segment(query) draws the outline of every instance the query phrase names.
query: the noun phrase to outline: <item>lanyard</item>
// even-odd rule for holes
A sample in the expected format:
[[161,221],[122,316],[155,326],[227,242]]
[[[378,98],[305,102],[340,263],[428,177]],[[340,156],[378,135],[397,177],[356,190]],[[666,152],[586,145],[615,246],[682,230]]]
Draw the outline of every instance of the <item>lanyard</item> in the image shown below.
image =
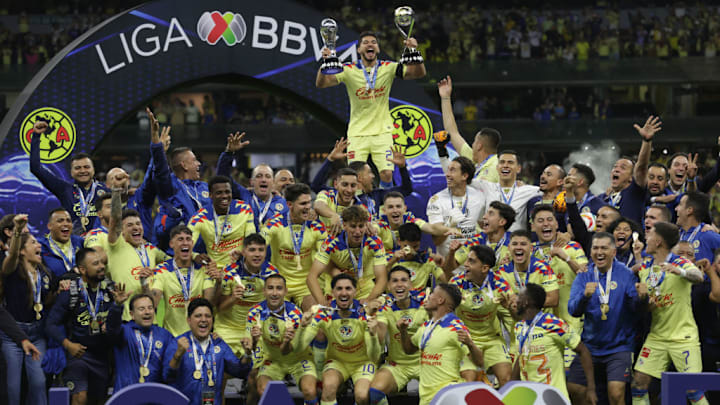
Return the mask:
[[551,259],[551,255],[546,254],[544,249],[549,245],[553,244],[555,242],[553,241],[545,243],[536,242],[538,243],[534,246],[533,256],[534,255],[538,254],[537,255],[541,256],[541,259],[549,264],[550,264]]
[[363,273],[363,254],[365,243],[365,236],[363,236],[359,251],[359,256],[356,258],[351,249],[348,242],[347,235],[345,233],[345,243],[347,247],[348,252],[353,265],[354,269],[356,269],[357,278],[360,279]]
[[195,210],[199,210],[202,206],[201,202],[199,201],[199,197],[197,189],[195,185],[193,185],[194,194],[190,191],[190,187],[184,182],[180,181],[186,193],[191,199],[195,205]]
[[81,292],[86,303],[88,308],[88,312],[92,320],[96,320],[98,312],[102,303],[104,296],[102,289],[98,287],[94,305],[90,300],[88,291],[84,281],[81,279],[79,279],[79,283]]
[[41,293],[42,295],[42,285],[41,280],[40,269],[36,268],[36,274],[37,276],[34,285],[34,300],[35,304],[40,304],[42,300]]
[[[492,299],[494,298],[493,288],[490,282],[490,280],[492,276],[492,272],[488,272],[485,279],[479,288],[481,294],[482,294],[482,290],[486,288],[487,287],[489,297]],[[467,280],[472,285],[473,289],[478,286],[475,282]],[[465,277],[467,278],[467,271]]]
[[619,208],[619,205],[622,197],[621,192],[623,191],[618,191],[618,192],[607,195],[607,199],[606,202],[608,202],[615,208]]
[[377,219],[377,214],[375,208],[375,201],[369,196],[365,195],[365,199],[366,203],[363,203],[361,199],[357,196],[355,196],[356,201],[361,205],[365,206],[369,213],[372,218]]
[[611,287],[612,265],[608,271],[607,270],[606,276],[605,289],[600,282],[598,269],[594,266],[594,272],[595,280],[598,286],[599,292],[599,299],[601,304],[609,304],[609,298]]
[[253,192],[252,196],[254,204],[256,208],[254,211],[258,212],[258,223],[262,225],[271,205],[271,199],[265,202],[261,209],[260,201]]
[[148,254],[146,245],[144,244],[139,248],[135,248],[135,251],[139,258],[143,267],[149,268],[150,266],[150,259]]
[[301,255],[301,250],[302,244],[304,237],[304,233],[306,226],[307,222],[303,222],[301,225],[301,229],[299,232],[295,232],[292,227],[292,223],[288,225],[290,231],[291,237],[293,243],[293,247],[295,255]]
[[514,263],[513,266],[513,273],[516,280],[517,285],[521,288],[524,288],[527,283],[529,282],[529,278],[532,271],[532,259],[531,262],[528,266],[528,268],[525,277],[525,282],[523,283],[519,276],[518,272],[515,268]]
[[421,338],[420,347],[421,350],[424,350],[436,327],[445,320],[448,316],[452,314],[452,311],[441,318],[441,319],[431,322],[426,328]]
[[[153,332],[151,329],[149,336],[148,342],[145,346],[146,338],[139,330],[135,330],[135,335],[138,345],[138,354],[139,352],[141,366],[146,367],[148,366],[150,358],[152,354],[153,340]],[[147,354],[146,353],[145,348],[147,347]]]
[[499,183],[497,186],[504,203],[508,205],[511,205],[516,189],[516,187],[517,183],[515,182],[512,187],[511,192],[509,197],[508,197]]
[[702,228],[704,224],[702,222],[691,231],[693,232],[681,230],[681,239],[682,241],[686,241],[692,244],[695,240],[697,236],[698,233]]
[[[212,336],[208,336],[209,342],[206,352],[201,354],[203,355],[198,357],[197,345],[199,345],[199,341],[196,345],[196,338],[191,334],[191,340],[194,360],[195,370],[196,372],[200,372],[202,375],[202,369],[204,364],[206,365],[207,373],[209,380],[207,381],[215,381],[214,375],[215,377],[217,374],[215,353],[214,349],[215,347],[213,343]],[[211,357],[211,361],[207,357],[209,353]],[[209,362],[212,362],[212,368],[210,368]]]
[[67,256],[61,248],[54,240],[49,234],[48,236],[48,241],[52,248],[58,253],[62,260],[67,271],[70,272],[75,265],[75,258],[73,253],[74,247],[72,244],[72,241],[70,241],[70,252]]
[[476,170],[474,177],[475,178],[477,178],[479,175],[483,166],[493,157],[496,155],[494,154],[492,154],[487,157],[480,163],[475,167],[477,167]]
[[218,220],[218,216],[213,208],[213,223],[214,227],[215,245],[218,245],[221,240],[230,215],[230,208],[228,208],[228,211],[224,217],[222,225],[219,231],[217,225]]
[[[461,209],[461,213],[465,216],[467,216],[467,210],[468,196],[467,187],[466,189],[462,208]],[[453,196],[450,190],[448,188],[448,193],[450,197],[451,209],[455,209],[454,205]]]
[[[656,275],[652,268],[655,266],[651,266],[646,282],[650,289],[655,291],[655,295],[658,296],[660,295],[660,287],[664,280],[666,273],[661,270],[660,272],[660,276]],[[665,261],[669,263],[672,253],[669,253]]]
[[361,60],[358,60],[357,64],[359,68],[363,73],[365,77],[366,85],[366,90],[374,90],[380,64],[382,63],[377,59],[374,68],[373,66],[372,75],[372,79],[363,65]]
[[[507,233],[505,233],[499,242],[495,244],[494,251],[496,261],[500,261],[501,250],[502,248],[505,244],[506,243]],[[488,237],[487,244],[489,244],[489,235]]]
[[87,199],[83,193],[83,189],[76,184],[72,185],[78,189],[81,217],[87,217],[90,209],[90,205],[94,199],[97,186],[97,182],[93,181],[89,193],[88,191]]
[[[531,336],[533,330],[537,323],[541,321],[548,315],[540,310],[533,319],[531,324],[526,328],[524,333],[522,333],[518,336],[519,344],[519,352],[525,354],[524,348],[528,337]],[[526,351],[529,352],[529,346]]]
[[183,296],[185,301],[188,302],[190,299],[191,295],[192,281],[194,273],[192,263],[188,269],[187,277],[183,276],[180,270],[180,268],[177,264],[175,259],[173,257],[172,263],[173,269],[180,285],[181,285]]
[[587,192],[586,192],[582,199],[579,203],[578,205],[579,209],[582,209],[585,205],[589,198],[591,194],[589,191]]

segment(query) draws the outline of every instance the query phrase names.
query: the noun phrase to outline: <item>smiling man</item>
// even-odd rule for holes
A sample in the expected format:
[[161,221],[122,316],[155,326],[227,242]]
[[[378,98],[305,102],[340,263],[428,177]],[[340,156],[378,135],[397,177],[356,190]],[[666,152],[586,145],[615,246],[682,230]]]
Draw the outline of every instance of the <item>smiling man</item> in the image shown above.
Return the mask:
[[[564,178],[566,174],[565,170],[560,166],[556,164],[551,164],[546,167],[540,175],[539,183],[539,189],[542,194],[538,196],[533,197],[528,200],[526,212],[527,212],[527,224],[531,224],[532,214],[537,206],[544,205],[552,205],[558,195],[563,189]],[[566,224],[564,220],[564,212],[558,212],[556,216],[561,233],[566,231]]]
[[318,193],[313,206],[319,218],[324,224],[330,234],[335,235],[341,231],[342,225],[341,215],[344,210],[353,205],[363,205],[355,194],[359,186],[358,175],[355,170],[348,168],[342,168],[338,172],[333,183],[334,187],[330,189],[321,191]]
[[[398,63],[379,60],[380,48],[378,38],[374,33],[366,31],[360,34],[357,51],[360,57],[356,64],[344,63],[342,72],[334,75],[327,75],[318,70],[315,83],[317,88],[326,88],[345,83],[350,103],[350,117],[347,135],[350,144],[348,150],[348,160],[365,162],[369,155],[380,172],[381,188],[392,187],[393,164],[385,159],[392,154],[393,138],[392,140],[393,122],[389,112],[389,99],[391,87],[395,77],[407,80],[423,78],[426,73],[424,64],[402,65]],[[409,48],[417,48],[417,40],[409,37],[404,44]],[[330,56],[330,50],[324,47],[322,51],[323,58]]]
[[83,239],[79,236],[72,234],[73,226],[70,214],[64,208],[56,208],[50,212],[47,226],[49,233],[44,237],[39,237],[38,241],[42,246],[43,264],[52,272],[54,276],[59,277],[63,275],[67,272],[73,271],[76,265],[75,260],[75,252],[83,246]]
[[216,262],[219,268],[226,266],[231,262],[230,252],[241,245],[245,237],[256,232],[253,210],[248,204],[241,200],[232,200],[231,180],[224,176],[215,176],[208,181],[211,199],[210,204],[205,205],[190,219],[188,226],[193,234],[193,242],[196,243],[201,237],[211,259]]

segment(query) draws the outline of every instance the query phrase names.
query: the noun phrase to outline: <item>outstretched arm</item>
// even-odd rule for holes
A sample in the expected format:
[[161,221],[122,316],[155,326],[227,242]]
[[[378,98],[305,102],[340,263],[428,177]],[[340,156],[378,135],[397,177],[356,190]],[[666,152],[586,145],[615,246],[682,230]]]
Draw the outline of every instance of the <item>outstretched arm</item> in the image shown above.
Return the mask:
[[[325,88],[335,86],[339,84],[338,78],[334,76],[336,75],[331,75],[323,74],[319,68],[316,76],[316,88]],[[330,50],[327,48],[323,48],[322,53],[322,58],[324,59],[330,56]]]
[[452,79],[448,76],[438,82],[438,89],[441,99],[441,107],[444,127],[450,137],[450,141],[455,149],[459,153],[463,146],[468,144],[461,135],[457,127],[454,116],[453,111],[451,98],[452,90]]
[[642,143],[637,162],[635,165],[633,173],[633,177],[636,183],[641,187],[645,187],[647,184],[647,180],[648,166],[652,149],[652,141],[656,133],[660,131],[662,123],[658,117],[649,116],[642,128],[638,124],[634,124],[634,127],[638,132],[642,139]]
[[[37,120],[33,129],[33,135],[31,140],[30,153],[30,170],[32,174],[36,176],[47,189],[56,196],[61,197],[71,185],[54,174],[48,169],[41,164],[40,151],[40,141],[43,134],[48,131],[48,126],[47,122]],[[60,198],[61,202],[64,200]]]
[[[405,71],[403,77],[404,80],[410,80],[422,78],[426,75],[426,69],[423,62],[422,64],[405,65]],[[405,46],[409,48],[417,48],[418,46],[417,39],[410,37],[405,40]]]

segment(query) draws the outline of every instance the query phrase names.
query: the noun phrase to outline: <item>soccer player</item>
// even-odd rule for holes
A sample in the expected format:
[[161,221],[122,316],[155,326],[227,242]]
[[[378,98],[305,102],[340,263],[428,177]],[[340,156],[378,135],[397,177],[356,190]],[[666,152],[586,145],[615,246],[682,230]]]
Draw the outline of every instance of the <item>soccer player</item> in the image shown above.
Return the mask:
[[[591,255],[592,261],[587,272],[579,273],[573,283],[567,308],[576,319],[584,316],[582,340],[592,356],[599,398],[608,397],[610,405],[625,405],[626,384],[630,382],[630,371],[632,367],[633,344],[636,333],[635,323],[640,320],[636,315],[640,309],[640,305],[635,288],[635,277],[628,267],[615,260],[615,240],[611,233],[599,232],[593,235]],[[580,359],[575,358],[568,373],[568,389],[572,397],[577,391],[577,399],[585,397],[585,388],[587,381],[581,368]],[[600,393],[600,388],[606,384],[607,389]],[[600,373],[604,369],[605,379]]]
[[500,276],[506,280],[510,285],[511,290],[516,294],[529,283],[534,283],[543,286],[546,291],[546,295],[547,299],[543,307],[558,307],[559,295],[557,277],[548,263],[536,257],[532,254],[533,248],[530,234],[526,231],[520,230],[512,233],[510,238],[510,242],[508,247],[511,257],[511,261],[500,267],[499,272]]
[[597,403],[593,365],[590,353],[582,342],[579,334],[567,323],[551,314],[543,312],[542,308],[547,300],[545,288],[533,283],[528,283],[517,297],[515,316],[521,320],[514,326],[520,352],[519,361],[515,363],[513,374],[516,379],[520,377],[525,381],[539,382],[555,387],[569,399],[566,383],[563,361],[564,348],[569,347],[578,353],[582,367],[588,382],[585,401],[593,405]]
[[665,205],[659,204],[654,204],[647,208],[645,213],[644,226],[644,231],[645,233],[649,232],[656,222],[672,222],[672,215],[669,209]]
[[74,405],[84,405],[88,403],[104,403],[109,382],[109,348],[107,344],[106,322],[110,306],[111,291],[114,287],[111,281],[105,279],[106,265],[101,254],[90,248],[81,248],[76,254],[76,261],[80,277],[72,279],[66,289],[61,289],[46,321],[45,329],[48,336],[61,343],[67,354],[67,365],[63,373],[65,384],[68,388]]
[[428,233],[434,236],[442,236],[456,231],[456,229],[447,227],[440,223],[429,224],[422,219],[415,217],[412,212],[408,211],[405,202],[405,198],[400,192],[394,191],[386,192],[383,202],[382,214],[377,224],[379,229],[378,234],[382,240],[386,250],[388,253],[393,252],[399,248],[398,243],[398,237],[399,227],[404,224],[411,223],[415,224],[420,228],[422,232]]
[[242,250],[232,252],[233,262],[224,268],[225,280],[222,286],[221,295],[215,297],[218,310],[215,330],[236,353],[244,352],[249,346],[249,337],[246,333],[246,322],[248,313],[251,307],[263,300],[263,290],[265,281],[271,274],[278,274],[278,270],[271,264],[266,261],[267,244],[264,238],[258,234],[251,234],[244,239]]
[[107,193],[97,197],[95,202],[96,210],[100,222],[97,226],[86,233],[84,239],[84,247],[101,248],[106,252],[109,250],[107,239],[109,225],[110,221],[112,204],[111,205],[112,193]]
[[[114,188],[113,192],[111,218],[108,236],[108,248],[107,255],[109,276],[114,282],[123,284],[130,291],[138,293],[146,287],[157,264],[167,260],[167,255],[161,250],[144,240],[144,230],[139,213],[134,210],[121,211],[120,191]],[[127,304],[122,319],[127,321],[131,319]]]
[[70,160],[70,176],[74,182],[69,183],[42,165],[40,157],[40,140],[47,133],[52,133],[55,129],[50,127],[47,121],[39,119],[34,124],[30,150],[30,171],[40,180],[43,185],[57,197],[63,207],[71,216],[73,227],[73,233],[79,235],[96,226],[95,222],[97,215],[94,204],[96,197],[110,191],[105,185],[94,179],[95,172],[93,163],[88,154],[80,153],[73,155]]
[[322,374],[323,389],[321,399],[321,405],[337,404],[337,390],[349,377],[353,380],[355,402],[360,405],[367,405],[369,401],[368,393],[370,384],[375,372],[376,364],[380,356],[381,349],[377,334],[377,319],[367,319],[360,303],[356,300],[357,280],[349,274],[341,273],[332,278],[331,285],[333,300],[330,304],[330,308],[322,309],[318,312],[308,311],[303,314],[297,347],[305,349],[321,330],[327,339],[328,345],[326,360]]
[[[531,216],[537,206],[544,205],[548,205],[552,206],[557,196],[563,189],[564,178],[566,174],[565,170],[560,166],[556,164],[551,164],[546,167],[540,175],[539,184],[539,191],[543,194],[534,196],[528,200],[526,211],[527,215],[527,219],[526,223],[532,225]],[[566,224],[564,220],[564,212],[558,212],[556,215],[558,226],[561,232],[566,232]]]
[[238,359],[228,345],[221,339],[214,338],[211,333],[213,326],[213,307],[211,303],[203,298],[197,298],[189,302],[187,320],[190,330],[176,338],[165,351],[169,354],[165,357],[163,372],[164,380],[187,396],[190,400],[190,405],[221,404],[223,399],[222,382],[225,373],[238,378],[246,378],[249,368],[248,358]]
[[448,278],[443,271],[437,264],[430,255],[428,251],[420,251],[422,233],[418,225],[411,223],[407,223],[400,226],[398,232],[398,249],[393,252],[387,263],[387,268],[392,268],[395,264],[399,264],[409,270],[411,274],[412,291],[419,292],[423,290],[427,287],[433,287],[439,282],[447,282]]
[[[152,157],[150,164],[145,176],[145,180],[138,186],[132,194],[129,193],[129,185],[130,177],[126,171],[120,167],[116,167],[109,170],[106,175],[106,184],[109,189],[121,189],[121,198],[124,209],[132,209],[139,212],[144,231],[144,234],[147,240],[153,240],[152,236],[154,232],[153,225],[153,207],[156,195],[156,187],[152,180]],[[98,220],[94,226],[102,226],[100,212],[97,212]],[[154,151],[154,153],[165,153],[161,151]]]
[[[497,379],[500,386],[504,385],[510,380],[512,372],[512,365],[508,348],[504,340],[500,323],[498,319],[498,309],[500,308],[501,296],[511,294],[509,284],[496,272],[491,269],[495,266],[495,256],[493,251],[490,247],[478,244],[471,247],[464,265],[465,271],[457,275],[450,280],[450,284],[456,285],[462,294],[463,300],[455,312],[467,327],[474,343],[482,350],[484,359],[484,367],[491,370]],[[476,381],[478,372],[474,368],[470,370],[461,370],[461,374],[469,381]]]
[[78,249],[82,248],[83,244],[83,240],[80,236],[72,234],[73,226],[70,214],[63,208],[56,208],[50,212],[47,227],[49,231],[48,236],[37,238],[42,247],[43,262],[55,277],[59,277],[71,271],[75,268],[75,254]]
[[270,381],[283,381],[286,375],[292,375],[297,382],[304,398],[305,405],[317,405],[317,376],[311,352],[308,346],[298,347],[298,342],[295,338],[297,329],[300,325],[302,314],[294,304],[285,300],[287,290],[284,277],[278,274],[268,276],[265,282],[263,293],[266,299],[250,309],[247,319],[246,334],[252,336],[253,342],[253,347],[260,345],[263,358],[258,370],[257,383],[257,391],[261,396]]
[[[411,379],[420,379],[420,353],[407,355],[403,350],[397,323],[399,319],[409,319],[408,333],[412,334],[428,319],[427,312],[422,307],[422,299],[419,295],[412,292],[411,275],[410,270],[400,265],[392,267],[388,275],[388,291],[393,295],[380,306],[377,315],[379,342],[388,342],[388,354],[384,363],[376,373],[371,383],[369,391],[370,405],[382,404],[387,405],[386,395],[403,389]],[[379,305],[378,300],[374,300],[371,305]]]
[[645,203],[648,165],[652,148],[652,141],[655,134],[661,130],[661,123],[658,117],[650,116],[642,128],[634,123],[635,128],[642,139],[642,143],[637,162],[633,162],[630,158],[622,157],[616,162],[611,172],[611,184],[609,193],[604,193],[598,196],[604,202],[618,209],[621,215],[641,224],[644,211]]
[[471,185],[483,193],[485,196],[487,206],[494,201],[500,201],[512,207],[516,213],[516,219],[513,224],[508,230],[511,231],[527,228],[527,214],[528,202],[531,198],[541,195],[539,187],[531,185],[518,185],[517,178],[522,169],[517,152],[510,150],[505,150],[498,153],[498,160],[497,169],[499,177],[499,183],[492,183],[479,179],[474,179]]
[[161,325],[174,336],[179,336],[188,330],[186,318],[188,305],[192,299],[200,297],[211,299],[221,292],[224,276],[212,260],[206,266],[199,263],[194,263],[192,259],[192,233],[189,228],[183,225],[177,225],[170,233],[170,246],[175,254],[173,258],[160,263],[154,270],[154,274],[147,286],[146,293],[150,291],[156,306],[164,305],[164,314]]
[[576,208],[579,212],[588,212],[598,216],[598,212],[601,207],[606,205],[603,201],[598,198],[590,191],[590,186],[595,182],[595,176],[593,170],[589,166],[575,162],[571,167],[566,177],[571,176],[574,180],[572,192],[567,192],[567,188],[563,187],[566,191],[565,200],[568,208],[570,204],[575,204]]
[[[380,172],[381,189],[392,187],[393,164],[385,159],[392,155],[392,141],[393,122],[389,112],[389,99],[392,83],[395,77],[407,80],[423,78],[426,73],[424,64],[403,65],[393,62],[379,60],[380,47],[376,34],[367,31],[360,34],[357,51],[360,57],[356,64],[350,63],[343,64],[343,71],[334,75],[325,75],[319,69],[316,78],[316,87],[323,88],[335,86],[341,83],[345,84],[350,104],[350,117],[347,136],[349,142],[348,157],[349,161],[367,161],[369,155]],[[404,45],[409,48],[417,48],[417,39],[407,38]],[[326,47],[322,51],[323,58],[327,58],[331,53]]]
[[318,304],[325,305],[326,301],[320,281],[320,275],[329,274],[335,269],[358,278],[356,297],[363,302],[375,299],[385,290],[386,282],[386,265],[387,261],[382,241],[377,236],[367,235],[368,214],[362,207],[354,206],[344,210],[342,214],[343,232],[335,236],[329,236],[325,241],[318,252],[308,275],[307,284],[313,298]]
[[469,355],[475,366],[482,367],[483,363],[483,353],[474,343],[467,328],[454,312],[457,307],[461,304],[462,296],[458,288],[453,285],[440,283],[425,300],[423,306],[428,313],[429,319],[410,336],[408,331],[412,319],[404,318],[398,319],[396,325],[400,333],[400,339],[403,350],[408,356],[420,352],[419,389],[420,405],[428,405],[439,391],[447,385],[459,383],[464,381],[460,375],[460,371]]
[[448,237],[440,236],[433,238],[439,253],[443,256],[447,254],[451,240],[459,240],[464,242],[474,234],[478,223],[485,211],[485,196],[479,191],[469,186],[473,178],[475,167],[470,159],[463,157],[456,157],[448,166],[446,174],[447,188],[437,193],[430,198],[427,205],[428,223],[437,224],[459,229],[461,234]]
[[[272,168],[266,164],[260,164],[253,169],[250,180],[251,191],[233,180],[232,185],[233,197],[243,201],[250,205],[253,211],[255,227],[260,230],[268,220],[278,215],[287,215],[288,208],[283,197],[273,193],[274,185],[274,176]],[[228,135],[226,149],[218,158],[216,175],[230,177],[232,165],[235,158],[235,154],[249,144],[249,141],[243,141],[244,133],[238,133]]]
[[334,188],[322,191],[318,193],[313,206],[319,218],[324,224],[331,235],[337,235],[342,229],[341,213],[347,208],[353,205],[363,205],[356,196],[356,192],[358,188],[358,175],[353,169],[347,168],[342,168],[338,172],[334,181]]
[[677,224],[680,228],[680,240],[687,241],[691,243],[695,250],[695,256],[696,260],[706,259],[711,260],[714,258],[713,252],[720,246],[720,235],[712,231],[702,232],[704,225],[703,220],[709,217],[709,198],[706,194],[698,192],[689,192],[681,197],[680,204],[676,207],[677,219]]
[[512,207],[499,201],[493,201],[488,208],[482,219],[482,227],[483,231],[474,235],[462,244],[458,242],[453,241],[450,246],[450,250],[443,264],[443,267],[446,274],[450,274],[453,270],[464,263],[471,247],[475,245],[486,245],[493,249],[496,260],[495,267],[499,267],[503,261],[509,260],[509,254],[508,247],[510,240],[511,233],[506,230],[515,222],[516,215]]
[[[441,100],[441,107],[444,127],[454,148],[460,155],[472,160],[477,165],[473,179],[481,179],[493,183],[497,183],[499,179],[496,168],[498,160],[497,153],[501,140],[501,135],[496,129],[490,128],[482,128],[475,135],[472,147],[468,146],[467,142],[464,140],[457,127],[454,116],[451,98],[452,90],[452,81],[449,75],[438,83],[438,89]],[[446,167],[445,161],[447,161],[447,149],[437,141],[436,143],[441,160]]]
[[[670,252],[671,248],[679,241],[679,231],[676,225],[659,221],[647,235],[646,250],[650,256],[644,260],[639,274],[640,282],[636,284],[637,292],[640,299],[648,301],[652,317],[650,330],[636,363],[632,385],[633,405],[649,404],[648,387],[652,377],[659,379],[671,361],[679,372],[698,373],[702,371],[702,360],[697,326],[691,314],[691,285],[703,282],[703,273],[689,261]],[[708,404],[702,391],[688,391],[687,396],[692,404]]]
[[234,249],[241,246],[245,237],[256,232],[253,212],[250,206],[242,200],[232,200],[231,180],[224,176],[215,176],[209,180],[208,185],[210,191],[211,203],[203,206],[189,221],[188,226],[193,233],[193,242],[197,243],[198,239],[202,238],[211,259],[216,262],[220,269],[231,263],[230,252]]
[[270,248],[270,261],[285,279],[287,283],[287,290],[288,299],[293,301],[304,310],[309,310],[310,306],[315,304],[307,286],[308,272],[312,265],[314,256],[327,236],[326,228],[320,220],[311,220],[312,201],[311,190],[307,185],[301,183],[288,185],[285,190],[285,196],[289,210],[289,214],[277,216],[268,221],[262,232]]
[[114,302],[109,311],[107,321],[107,336],[114,345],[115,367],[115,378],[114,393],[129,385],[148,382],[155,382],[162,383],[163,366],[167,348],[174,339],[173,335],[165,329],[153,324],[155,319],[155,307],[152,297],[146,294],[136,294],[130,300],[129,304],[132,321],[122,324],[122,314],[125,302],[130,296],[130,292],[125,290],[124,285],[118,284],[113,294]]

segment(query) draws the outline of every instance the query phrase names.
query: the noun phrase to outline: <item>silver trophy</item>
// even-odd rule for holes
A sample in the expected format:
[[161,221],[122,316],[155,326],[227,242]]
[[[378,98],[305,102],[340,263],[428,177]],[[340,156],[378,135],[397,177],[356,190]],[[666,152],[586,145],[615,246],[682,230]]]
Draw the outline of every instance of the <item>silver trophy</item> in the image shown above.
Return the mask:
[[[395,9],[394,16],[395,25],[406,40],[411,37],[415,19],[415,15],[412,8],[408,6],[402,6]],[[405,47],[400,58],[399,63],[412,65],[413,64],[423,64],[423,58],[419,51],[415,48],[409,48]]]
[[331,75],[339,73],[343,71],[343,67],[336,55],[337,29],[337,25],[336,21],[330,18],[325,18],[321,23],[320,33],[325,46],[330,50],[330,56],[324,58],[321,67],[321,73]]

